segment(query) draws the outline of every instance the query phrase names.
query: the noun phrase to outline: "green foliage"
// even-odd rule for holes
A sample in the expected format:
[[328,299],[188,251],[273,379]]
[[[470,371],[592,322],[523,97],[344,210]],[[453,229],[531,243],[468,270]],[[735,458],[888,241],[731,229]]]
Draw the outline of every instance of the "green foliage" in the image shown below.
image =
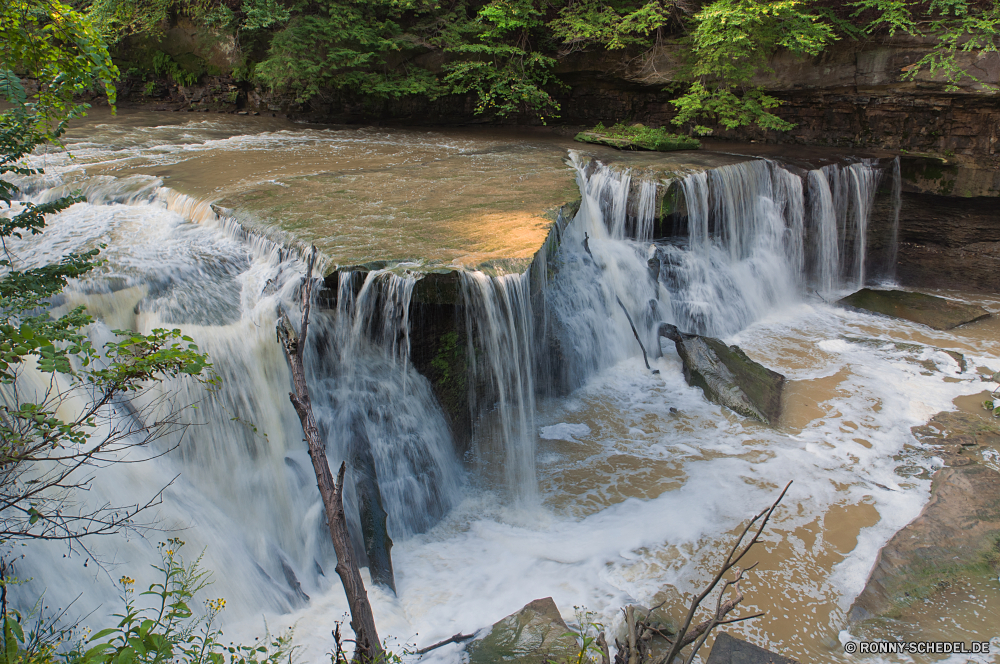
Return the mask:
[[292,91],[298,101],[308,100],[324,89],[347,89],[379,97],[396,97],[415,94],[432,94],[437,91],[435,77],[425,70],[411,67],[394,68],[389,65],[388,57],[410,46],[397,22],[410,4],[394,0],[320,0],[317,12],[297,15],[273,37],[267,59],[256,67],[255,78],[271,88]]
[[858,14],[866,10],[875,10],[878,16],[865,27],[866,32],[888,31],[890,35],[900,32],[915,36],[932,36],[937,39],[934,48],[915,63],[904,70],[904,79],[913,80],[926,68],[932,76],[944,78],[948,90],[958,90],[957,85],[964,77],[996,90],[996,84],[983,80],[959,64],[957,56],[961,53],[983,53],[997,52],[1000,45],[1000,1],[983,8],[968,0],[931,0],[927,2],[916,2],[912,0],[859,0],[851,4]]
[[[806,10],[811,0],[715,0],[695,16],[695,26],[690,35],[691,55],[690,69],[685,73],[692,81],[686,93],[672,102],[679,111],[672,123],[682,125],[707,117],[728,128],[754,124],[763,129],[788,130],[793,126],[770,111],[781,104],[777,98],[767,94],[757,78],[772,72],[768,60],[777,49],[784,49],[796,55],[817,55],[837,37],[833,27],[821,14]],[[712,133],[708,127],[696,123],[694,130],[701,134]]]
[[89,17],[99,28],[103,38],[109,43],[114,44],[126,36],[134,34],[143,34],[159,37],[162,33],[163,24],[168,21],[170,10],[175,6],[175,0],[92,0],[89,11]]
[[583,142],[600,143],[623,149],[633,149],[637,148],[655,151],[666,151],[696,149],[700,148],[700,141],[690,136],[670,133],[664,128],[647,127],[640,124],[630,126],[623,123],[619,123],[607,129],[603,124],[599,124],[592,130],[588,132],[582,132],[576,136],[576,140]]
[[596,613],[580,606],[574,606],[574,609],[578,631],[572,631],[568,633],[576,638],[580,647],[580,651],[575,661],[571,660],[568,664],[590,664],[602,661],[604,651],[598,642],[605,629],[603,624],[595,620]]
[[152,67],[156,75],[169,77],[178,84],[184,86],[191,86],[196,84],[203,72],[199,69],[192,71],[185,69],[168,54],[161,51],[154,51],[152,59]]
[[127,576],[121,577],[123,612],[115,615],[121,621],[115,626],[98,631],[65,658],[68,664],[157,664],[170,662],[179,664],[275,664],[291,657],[291,632],[265,638],[265,645],[222,645],[222,633],[215,622],[227,603],[222,598],[205,600],[205,613],[198,614],[193,607],[195,594],[209,586],[210,576],[200,567],[201,557],[186,565],[178,552],[184,543],[176,538],[160,544],[161,565],[154,567],[162,578],[138,596],[151,598],[144,606],[139,606],[134,588],[135,581]]
[[557,61],[533,48],[533,33],[544,26],[543,13],[532,0],[493,0],[478,11],[477,21],[482,27],[474,42],[451,47],[447,52],[464,56],[462,60],[446,64],[444,68],[447,73],[443,80],[452,93],[463,94],[475,91],[479,101],[475,113],[492,112],[502,117],[522,112],[533,112],[544,121],[546,117],[558,117],[559,105],[544,87],[562,85],[552,71]]
[[276,0],[246,0],[241,7],[246,16],[241,27],[245,30],[261,30],[286,24],[291,18],[291,11]]
[[685,4],[674,0],[652,0],[638,6],[633,3],[614,3],[619,6],[600,0],[583,0],[568,4],[560,10],[557,18],[547,24],[555,37],[573,50],[591,45],[600,45],[612,50],[621,49],[630,46],[649,46],[649,37],[655,34],[659,39],[667,29],[683,27],[684,9]]
[[[14,105],[20,123],[29,122],[42,138],[53,139],[60,133],[61,124],[65,119],[80,115],[87,107],[74,98],[83,92],[97,88],[103,89],[112,105],[115,100],[114,80],[119,75],[98,32],[88,18],[70,6],[55,0],[11,0],[0,5],[0,97]],[[38,82],[38,91],[29,99],[17,76],[29,76]]]
[[[81,307],[52,317],[50,301],[69,281],[94,269],[98,250],[67,254],[56,263],[38,266],[23,263],[12,250],[11,241],[43,233],[47,218],[84,199],[75,195],[40,204],[16,201],[18,188],[11,179],[42,174],[23,161],[39,145],[62,135],[66,119],[82,112],[84,106],[73,100],[73,94],[96,84],[106,86],[113,101],[112,78],[118,74],[96,32],[85,17],[59,2],[38,0],[34,3],[14,2],[0,7],[0,33],[8,37],[0,46],[0,71],[6,72],[3,90],[14,108],[0,115],[0,239],[3,250],[0,266],[0,463],[4,470],[0,485],[0,543],[25,538],[72,540],[87,533],[116,531],[128,527],[141,506],[121,510],[116,506],[88,508],[74,502],[72,489],[85,488],[88,480],[76,476],[111,459],[122,450],[168,432],[176,423],[170,416],[142,429],[112,425],[105,434],[92,438],[101,425],[114,417],[108,407],[117,400],[143,391],[158,380],[180,376],[200,376],[210,365],[194,344],[178,330],[154,330],[149,336],[116,330],[118,338],[99,349],[87,335],[92,320]],[[20,71],[41,81],[38,94],[30,100],[12,71]]]

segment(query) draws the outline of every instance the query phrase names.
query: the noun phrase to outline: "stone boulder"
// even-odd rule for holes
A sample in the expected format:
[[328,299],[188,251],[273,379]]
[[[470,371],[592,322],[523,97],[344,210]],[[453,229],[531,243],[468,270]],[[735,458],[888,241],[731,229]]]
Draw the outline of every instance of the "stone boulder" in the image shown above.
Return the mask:
[[718,634],[706,664],[797,664],[797,660],[782,656],[750,643],[731,636],[724,632]]
[[947,587],[950,577],[969,573],[988,572],[994,575],[1000,567],[1000,473],[982,465],[966,463],[957,467],[945,467],[934,475],[930,500],[920,515],[890,539],[880,552],[865,587],[849,610],[849,621],[859,621],[879,616],[900,617],[910,603],[926,598],[940,588]]
[[673,325],[662,323],[657,334],[673,340],[682,362],[685,379],[689,385],[700,387],[708,399],[747,417],[753,418],[773,426],[779,422],[782,408],[782,394],[786,377],[752,360],[737,346],[728,346],[718,339],[682,333]]
[[486,636],[470,643],[466,648],[470,664],[496,664],[502,662],[515,662],[521,664],[546,664],[551,661],[561,662],[576,658],[580,651],[577,640],[561,617],[556,605],[551,597],[533,600],[517,612],[495,623]]
[[860,310],[906,320],[926,325],[937,330],[949,330],[961,325],[973,322],[990,316],[989,312],[979,306],[954,301],[939,297],[914,292],[893,290],[877,290],[865,288],[839,300],[838,304],[850,309]]

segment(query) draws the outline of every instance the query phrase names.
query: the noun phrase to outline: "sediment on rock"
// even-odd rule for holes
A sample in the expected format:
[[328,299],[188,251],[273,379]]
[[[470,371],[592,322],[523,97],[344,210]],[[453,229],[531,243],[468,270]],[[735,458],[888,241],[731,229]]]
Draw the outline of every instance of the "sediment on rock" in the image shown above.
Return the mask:
[[562,618],[556,605],[551,597],[533,600],[517,612],[495,623],[484,637],[471,642],[466,648],[470,664],[496,664],[502,662],[516,662],[520,664],[546,664],[553,661],[560,662],[575,658],[580,651],[577,641]]

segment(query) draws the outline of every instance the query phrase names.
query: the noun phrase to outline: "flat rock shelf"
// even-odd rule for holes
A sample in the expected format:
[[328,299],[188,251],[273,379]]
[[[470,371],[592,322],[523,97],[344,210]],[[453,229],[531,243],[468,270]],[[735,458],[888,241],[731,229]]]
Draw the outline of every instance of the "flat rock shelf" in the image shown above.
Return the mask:
[[878,290],[865,288],[838,301],[840,305],[856,309],[907,320],[925,325],[937,330],[949,330],[959,326],[989,317],[990,313],[981,307],[921,293],[896,290]]

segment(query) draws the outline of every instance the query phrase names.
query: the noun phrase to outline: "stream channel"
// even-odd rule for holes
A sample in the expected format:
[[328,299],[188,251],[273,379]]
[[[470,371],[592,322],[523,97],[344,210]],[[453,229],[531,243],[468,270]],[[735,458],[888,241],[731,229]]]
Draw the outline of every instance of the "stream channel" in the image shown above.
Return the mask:
[[[846,662],[847,610],[863,587],[881,546],[928,502],[931,472],[942,464],[909,430],[995,386],[983,377],[1000,370],[1000,318],[945,331],[839,308],[829,303],[867,283],[892,283],[892,238],[873,247],[868,238],[879,187],[892,189],[893,162],[820,156],[783,162],[710,151],[632,155],[581,145],[551,134],[500,129],[420,130],[304,126],[270,118],[158,113],[95,114],[66,136],[72,156],[52,150],[31,158],[46,174],[21,183],[35,202],[81,189],[89,199],[52,218],[46,233],[12,247],[27,264],[49,263],[67,252],[103,245],[105,265],[67,288],[56,310],[84,303],[97,320],[91,334],[100,342],[115,328],[181,327],[208,353],[224,384],[214,396],[189,383],[166,383],[178,403],[200,402],[183,437],[156,443],[177,451],[145,462],[101,469],[86,500],[125,504],[143,502],[169,483],[158,511],[159,528],[180,530],[189,559],[201,551],[215,581],[205,597],[226,597],[226,638],[240,639],[294,625],[301,661],[321,661],[332,646],[331,627],[348,611],[299,423],[288,399],[290,375],[275,335],[276,306],[292,307],[304,271],[300,248],[314,242],[321,250],[327,305],[316,308],[307,358],[314,404],[334,467],[347,455],[347,440],[362,426],[370,442],[389,519],[397,597],[379,585],[368,588],[380,633],[394,643],[424,645],[490,625],[536,598],[552,596],[569,623],[583,606],[614,631],[625,604],[664,605],[674,616],[710,576],[741,523],[795,481],[763,537],[742,612],[767,611],[765,618],[729,626],[727,631],[804,662]],[[45,592],[49,607],[68,605],[94,619],[118,611],[118,576],[128,574],[147,586],[161,532],[146,537],[102,538],[90,544],[107,571],[57,545],[30,544],[21,565],[29,594]],[[673,343],[653,336],[657,321],[721,339],[788,378],[783,418],[773,429],[717,406],[685,382]],[[451,376],[468,394],[470,440],[456,442],[456,423],[413,363],[411,303],[424,275],[457,269],[465,376]],[[871,636],[971,641],[1000,637],[1000,581],[970,581]],[[617,299],[630,311],[658,374],[648,370]],[[999,312],[999,296],[945,293]],[[446,645],[423,660],[461,662],[461,646]],[[660,218],[666,188],[685,212]],[[965,354],[965,369],[945,349]],[[1000,470],[996,454],[982,462]]]

